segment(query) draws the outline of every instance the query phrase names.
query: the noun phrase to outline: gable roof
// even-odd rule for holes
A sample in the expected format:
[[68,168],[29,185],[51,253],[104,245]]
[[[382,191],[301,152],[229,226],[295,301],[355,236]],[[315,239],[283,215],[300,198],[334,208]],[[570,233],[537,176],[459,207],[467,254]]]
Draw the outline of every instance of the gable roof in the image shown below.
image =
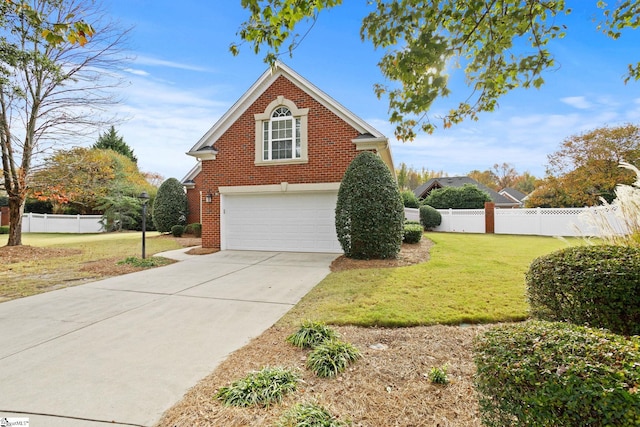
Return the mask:
[[515,202],[471,178],[467,176],[461,177],[447,177],[433,178],[431,179],[414,190],[414,194],[420,199],[425,198],[433,189],[448,187],[461,187],[467,184],[471,184],[488,193],[492,201],[499,207],[511,207],[518,206],[520,202]]
[[[370,143],[377,148],[382,159],[393,172],[394,168],[388,139],[380,132],[336,101],[282,62],[278,61],[273,67],[265,71],[258,79],[240,98],[200,139],[187,154],[192,155],[199,154],[205,151],[215,151],[214,144],[244,113],[279,77],[283,76],[359,132],[360,136],[356,137],[364,144]],[[183,182],[194,179],[200,169],[199,163],[183,180]]]
[[517,202],[522,203],[523,201],[527,196],[526,194],[515,189],[507,187],[508,188],[501,189],[499,193],[504,196]]

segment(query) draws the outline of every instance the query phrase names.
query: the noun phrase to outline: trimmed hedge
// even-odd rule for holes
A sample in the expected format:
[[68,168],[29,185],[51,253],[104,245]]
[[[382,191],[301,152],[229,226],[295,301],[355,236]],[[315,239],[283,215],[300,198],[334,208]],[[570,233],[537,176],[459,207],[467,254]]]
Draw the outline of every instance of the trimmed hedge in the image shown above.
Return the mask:
[[477,368],[475,386],[478,393],[482,420],[484,425],[493,427],[514,426],[640,426],[640,337],[627,338],[601,330],[568,324],[537,321],[530,322],[506,325],[493,328],[477,338],[474,347],[474,358]]
[[419,208],[419,200],[411,190],[405,190],[400,193],[402,198],[404,207],[411,208]]
[[9,226],[0,226],[0,234],[9,234]]
[[429,205],[438,209],[480,209],[484,208],[484,203],[492,200],[488,193],[480,189],[475,185],[469,183],[459,187],[445,187],[433,190],[424,200],[423,204]]
[[640,248],[608,245],[574,247],[568,248],[540,257],[533,261],[526,275],[527,292],[532,316],[539,319],[554,321],[567,321],[577,324],[609,329],[613,332],[628,335],[640,335]]
[[405,224],[404,229],[403,242],[413,244],[420,242],[424,231],[421,225],[411,224]]
[[376,259],[395,258],[400,250],[403,232],[404,209],[397,185],[391,172],[380,157],[371,152],[362,152],[356,156],[345,172],[338,193],[335,215],[336,233],[346,257],[358,259]]
[[440,225],[442,221],[442,217],[440,213],[436,209],[431,206],[427,205],[422,205],[419,210],[420,222],[425,230],[431,230]]

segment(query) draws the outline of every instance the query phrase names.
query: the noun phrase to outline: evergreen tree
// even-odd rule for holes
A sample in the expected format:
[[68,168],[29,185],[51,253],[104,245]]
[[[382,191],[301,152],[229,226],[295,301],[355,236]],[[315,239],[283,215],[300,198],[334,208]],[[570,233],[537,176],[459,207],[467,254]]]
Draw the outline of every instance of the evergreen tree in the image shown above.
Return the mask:
[[158,191],[152,207],[152,216],[153,222],[157,230],[164,233],[170,232],[173,225],[186,225],[186,220],[188,207],[186,194],[182,185],[176,178],[170,178],[163,182]]
[[124,141],[122,137],[118,135],[113,125],[107,132],[100,135],[96,143],[91,148],[98,149],[110,149],[119,153],[129,158],[135,163],[137,163],[137,158],[134,156],[133,151],[129,145]]

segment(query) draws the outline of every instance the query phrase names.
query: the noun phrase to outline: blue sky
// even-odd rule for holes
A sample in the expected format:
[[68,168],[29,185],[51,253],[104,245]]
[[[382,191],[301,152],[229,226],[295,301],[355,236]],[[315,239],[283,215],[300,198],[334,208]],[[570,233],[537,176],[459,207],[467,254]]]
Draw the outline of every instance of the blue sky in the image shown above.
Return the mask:
[[[389,137],[396,166],[402,162],[417,169],[443,170],[450,175],[464,175],[473,169],[486,170],[496,163],[510,162],[519,172],[527,171],[539,177],[544,175],[547,155],[555,152],[565,137],[601,126],[640,122],[640,82],[622,83],[628,63],[640,61],[640,31],[628,31],[616,42],[595,30],[601,13],[595,6],[596,0],[569,0],[573,13],[557,20],[567,26],[567,37],[550,45],[559,67],[545,74],[546,85],[542,89],[516,90],[500,100],[497,112],[481,114],[479,122],[468,122],[430,135],[422,134],[413,142],[401,143],[394,139],[385,99],[377,100],[372,85],[383,81],[377,63],[382,53],[360,39],[359,30],[362,17],[369,11],[365,0],[345,0],[345,4],[324,13],[292,58],[284,57],[284,62],[346,107]],[[116,113],[127,119],[115,127],[134,150],[142,170],[180,179],[195,165],[195,159],[184,154],[251,85],[267,69],[260,55],[255,55],[249,46],[241,46],[241,55],[233,57],[227,49],[232,42],[240,42],[235,33],[248,14],[240,7],[240,0],[103,0],[107,12],[124,27],[132,27],[126,48],[130,60],[123,64],[121,72],[127,83],[120,89],[123,100]],[[453,69],[450,78],[452,95],[433,106],[431,117],[445,112],[469,95],[461,69]]]

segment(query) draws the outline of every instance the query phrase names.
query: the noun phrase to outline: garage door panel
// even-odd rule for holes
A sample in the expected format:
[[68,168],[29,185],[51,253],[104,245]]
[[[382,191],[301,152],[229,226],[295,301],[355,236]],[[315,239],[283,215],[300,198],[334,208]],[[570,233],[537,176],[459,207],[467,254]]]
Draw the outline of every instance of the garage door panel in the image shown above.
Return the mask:
[[223,225],[225,248],[239,250],[263,250],[321,252],[341,253],[342,251],[335,233],[335,206],[337,198],[337,192],[325,193],[306,193],[255,195],[224,195]]

